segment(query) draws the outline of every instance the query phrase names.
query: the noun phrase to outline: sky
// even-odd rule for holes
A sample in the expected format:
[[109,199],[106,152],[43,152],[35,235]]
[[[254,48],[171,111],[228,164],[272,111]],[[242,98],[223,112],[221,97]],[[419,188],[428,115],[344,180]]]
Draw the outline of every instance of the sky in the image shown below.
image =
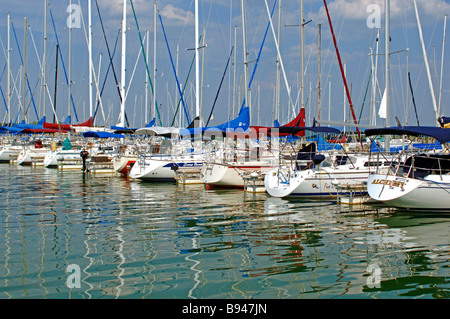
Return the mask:
[[[301,83],[300,34],[300,0],[245,0],[248,79],[252,78],[250,94],[251,125],[272,126],[276,119],[283,125],[293,119],[300,108],[303,91],[308,126],[319,117],[318,101],[320,92],[320,120],[353,121],[323,1],[319,0],[304,0],[304,84]],[[44,9],[45,0],[3,0],[0,12],[0,64],[1,74],[0,121],[6,122],[7,114],[4,100],[7,90],[6,84],[7,14],[11,15],[13,28],[10,35],[11,57],[11,119],[16,122],[21,120],[20,105],[22,98],[22,60],[19,54],[24,52],[24,17],[28,18],[26,64],[28,83],[26,97],[27,121],[32,122],[45,115],[50,122],[53,118],[51,104],[55,99],[56,56],[57,34],[60,50],[56,87],[56,112],[60,121],[71,115],[72,123],[83,122],[90,117],[89,88],[89,59],[87,42],[88,0],[48,0],[46,77],[48,90],[44,89],[42,76]],[[146,91],[147,70],[141,48],[145,50],[159,112],[155,115],[163,126],[188,126],[186,112],[192,120],[195,115],[195,68],[190,69],[194,57],[195,37],[194,23],[195,11],[194,0],[157,0],[156,29],[154,33],[154,0],[133,0],[136,20],[129,0],[127,0],[126,63],[126,89],[125,110],[129,127],[143,127],[153,118],[152,91]],[[209,125],[218,125],[236,117],[244,98],[244,57],[241,0],[199,0],[199,32],[202,36],[199,57],[201,93],[201,113],[204,123],[213,114]],[[385,86],[385,0],[326,0],[345,72],[355,116],[361,124],[372,125],[371,113],[377,113]],[[436,125],[433,103],[419,35],[413,0],[390,0],[390,78],[391,84],[390,125],[396,125],[395,117],[403,124]],[[93,84],[92,110],[97,125],[118,125],[120,110],[120,99],[115,78],[121,84],[122,22],[123,0],[97,0],[108,44],[112,58],[112,67],[95,0],[92,0],[92,58],[97,84]],[[418,9],[433,87],[440,115],[450,115],[450,85],[448,79],[450,53],[444,40],[445,14],[450,11],[450,0],[417,0]],[[71,14],[76,15],[71,33],[71,54],[69,69],[69,29],[66,22]],[[153,78],[154,34],[156,34],[156,78]],[[73,105],[69,103],[68,74],[70,70]],[[71,2],[80,6],[81,12],[67,10]],[[269,22],[268,8],[273,11],[272,24],[264,38]],[[281,62],[280,81],[277,87],[277,60]],[[179,102],[178,88],[184,88],[184,103]],[[384,118],[375,118],[376,125],[385,126]],[[371,80],[372,68],[376,76],[376,87]],[[145,35],[147,30],[149,37],[148,52]],[[275,102],[279,86],[280,102]],[[444,76],[441,90],[441,67]],[[445,61],[442,65],[443,44]],[[142,47],[137,25],[143,40]],[[319,24],[321,37],[319,51]],[[98,98],[103,87],[99,103]]]

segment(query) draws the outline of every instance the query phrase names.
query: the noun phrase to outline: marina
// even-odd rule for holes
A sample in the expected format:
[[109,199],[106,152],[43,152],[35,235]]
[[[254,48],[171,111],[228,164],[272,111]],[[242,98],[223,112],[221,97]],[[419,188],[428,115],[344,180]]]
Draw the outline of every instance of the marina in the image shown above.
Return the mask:
[[[247,313],[261,316],[271,309],[264,302],[247,305],[199,305],[193,299],[235,300],[388,299],[446,299],[450,297],[449,267],[450,257],[450,117],[445,116],[450,91],[443,75],[448,1],[436,0],[436,8],[411,0],[399,14],[397,1],[385,0],[382,5],[351,1],[261,1],[234,0],[227,4],[195,0],[180,2],[118,0],[108,5],[103,1],[29,2],[30,10],[11,3],[0,26],[0,39],[5,65],[0,76],[1,113],[0,138],[0,299],[122,299],[187,300],[177,314]],[[440,40],[435,24],[444,22],[441,61],[433,51],[434,77],[430,68],[426,42]],[[17,16],[24,15],[22,33],[17,32]],[[414,26],[419,36],[404,31]]]

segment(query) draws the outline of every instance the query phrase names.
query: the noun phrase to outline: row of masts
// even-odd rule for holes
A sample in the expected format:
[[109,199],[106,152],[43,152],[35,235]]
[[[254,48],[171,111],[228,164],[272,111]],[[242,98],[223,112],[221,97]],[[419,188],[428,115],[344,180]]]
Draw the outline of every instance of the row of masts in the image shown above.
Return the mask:
[[[125,112],[126,96],[126,66],[127,0],[123,0],[123,4],[121,65],[121,75],[120,88],[121,102],[119,126],[126,126]],[[386,111],[385,126],[390,126],[391,122],[390,115],[390,74],[389,70],[390,60],[390,31],[389,27],[390,19],[390,0],[385,0],[385,12],[386,16],[385,23],[385,59]],[[200,73],[199,50],[206,46],[199,47],[198,0],[195,0],[195,110],[195,117],[200,116],[201,112]],[[246,25],[245,0],[241,0],[241,15],[244,70],[243,74],[244,82],[243,98],[247,106],[251,106],[251,91],[248,76],[248,52],[246,36]],[[93,117],[93,90],[95,73],[92,56],[92,23],[91,0],[88,0],[88,28],[89,76],[89,116]],[[281,18],[281,9],[282,1],[278,0],[279,11],[278,26],[278,37],[274,32],[272,22],[266,0],[270,22],[277,47],[277,63],[275,105],[275,114],[279,119],[280,97],[280,76],[283,66],[279,49]],[[304,21],[303,0],[300,0],[300,62],[301,66],[300,75],[300,107],[305,109],[305,90],[304,39],[304,27],[308,22]],[[24,18],[24,30],[22,82],[22,120],[26,121],[26,101],[27,63],[26,58],[27,54],[27,33],[28,25],[27,18]],[[10,33],[11,15],[7,14],[7,89],[6,98],[8,110],[8,122],[11,123],[11,85],[10,81],[11,75],[11,56]],[[424,58],[436,119],[439,118],[442,84],[441,79],[439,95],[439,106],[435,96],[421,30],[420,21],[418,15],[417,6],[414,0],[416,14],[423,51]],[[157,104],[156,99],[156,26],[157,2],[154,0],[153,39],[153,69],[152,112],[155,117]],[[44,0],[44,37],[43,58],[41,68],[42,83],[44,91],[48,91],[46,74],[47,62],[47,22],[48,0]],[[72,39],[72,25],[69,26],[68,101],[68,115],[71,116],[71,102],[74,109],[71,87],[72,83],[71,79]],[[321,105],[321,62],[320,58],[321,42],[321,25],[318,24],[319,31],[318,44],[319,49],[318,60],[318,82],[317,86],[318,96],[317,106],[318,110],[318,119],[320,123]],[[147,74],[145,84],[145,105],[148,106],[148,90],[150,75]],[[148,64],[149,35],[146,31],[147,47],[146,64]],[[344,97],[344,108],[351,95],[347,93]],[[43,109],[46,109],[46,100],[45,93],[42,98]],[[372,71],[372,82],[376,83],[376,73]],[[372,93],[375,97],[376,84],[372,87]],[[372,62],[373,71],[377,69],[378,61],[374,66]],[[149,121],[146,107],[145,122]],[[70,0],[69,9],[72,13],[72,0]],[[343,78],[345,83],[346,76],[344,65]],[[444,42],[445,40],[445,32],[446,18],[444,24]],[[442,60],[444,56],[444,45],[442,51]],[[375,119],[375,114],[371,113],[371,118]],[[56,117],[56,111],[53,107],[54,116]],[[291,104],[291,97],[289,96],[289,104]],[[285,79],[289,95],[289,88]],[[290,105],[290,106],[294,111],[294,105]],[[378,42],[376,56],[378,55]],[[236,93],[233,92],[233,100]],[[344,110],[344,116],[348,113]]]
[[[123,0],[123,13],[121,33],[122,40],[121,61],[120,96],[120,109],[119,126],[126,126],[125,111],[127,87],[126,79],[127,21],[127,0]],[[201,99],[196,97],[201,97],[200,88],[200,72],[199,51],[206,46],[199,47],[199,41],[198,6],[198,0],[195,0],[195,98],[195,117],[200,116],[201,110]],[[67,72],[68,102],[67,115],[71,115],[71,109],[74,108],[72,93],[72,31],[73,27],[72,14],[78,6],[70,0],[68,10],[70,16],[67,21],[68,31],[68,65]],[[93,117],[94,107],[93,87],[94,85],[94,71],[92,52],[92,7],[91,0],[88,0],[88,38],[87,43],[88,47],[89,79],[89,116]],[[251,91],[249,86],[248,71],[248,50],[246,36],[246,25],[245,0],[241,0],[242,18],[242,33],[244,70],[243,74],[244,78],[244,97],[245,105],[251,105]],[[42,64],[40,65],[43,91],[48,91],[47,82],[47,48],[48,34],[47,21],[49,8],[49,4],[48,0],[44,0],[43,48]],[[7,19],[7,81],[6,85],[7,89],[6,95],[8,112],[7,122],[11,124],[11,85],[10,81],[11,77],[11,54],[10,33],[11,17],[8,12]],[[156,78],[156,26],[157,2],[154,0],[153,39],[153,51],[152,98],[153,114],[155,117],[157,107],[155,86]],[[24,84],[27,76],[26,69],[26,58],[27,28],[28,30],[27,18],[24,18],[24,38],[23,67],[22,71]],[[26,90],[26,86],[22,85],[22,119],[26,120],[25,104]],[[145,87],[146,87],[145,94],[146,106],[148,101],[149,74],[146,74]],[[59,122],[54,107],[56,103],[56,82],[55,84],[55,101],[51,103],[55,121]],[[45,113],[47,105],[47,99],[45,95],[42,98],[42,106]],[[148,64],[148,59],[149,37],[146,31],[147,47],[146,63]],[[304,107],[304,91],[302,88],[302,107]],[[303,50],[302,51],[302,71],[304,67]],[[145,116],[145,122],[148,123],[148,115],[146,111]],[[281,9],[281,0],[279,0],[279,5]],[[303,8],[303,0],[301,0],[301,5]],[[305,72],[301,71],[303,78]],[[51,102],[50,94],[47,95]],[[300,39],[303,41],[303,34]]]

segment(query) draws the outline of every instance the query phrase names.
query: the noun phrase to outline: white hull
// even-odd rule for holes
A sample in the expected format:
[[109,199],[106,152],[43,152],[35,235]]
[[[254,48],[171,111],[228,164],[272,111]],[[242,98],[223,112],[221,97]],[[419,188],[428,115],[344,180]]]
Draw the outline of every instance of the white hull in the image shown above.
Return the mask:
[[450,175],[429,175],[422,180],[404,177],[381,174],[373,174],[368,177],[367,187],[369,196],[375,200],[380,201],[389,206],[399,208],[415,210],[432,211],[450,211]]
[[49,150],[45,148],[39,148],[37,149],[23,149],[19,154],[17,158],[17,163],[20,165],[43,165],[43,162],[46,154]]
[[2,163],[10,162],[11,159],[16,160],[19,154],[22,150],[23,148],[19,146],[5,146],[0,149],[0,163],[4,162]]
[[72,162],[79,161],[81,160],[80,151],[64,150],[60,150],[62,151],[48,151],[44,159],[43,163],[45,167],[52,168],[56,168],[58,165],[58,163],[62,163],[72,161]]
[[172,159],[171,156],[154,156],[150,157],[142,157],[137,160],[128,174],[131,178],[149,181],[163,182],[168,181],[175,181],[176,174],[174,169],[176,166],[185,168],[192,167],[202,167],[202,162],[201,157],[195,156],[181,156]]
[[266,190],[271,196],[278,197],[294,196],[313,197],[333,197],[344,194],[338,188],[339,185],[361,184],[365,183],[370,172],[368,168],[362,168],[356,169],[349,165],[345,165],[335,168],[330,167],[316,169],[308,169],[301,171],[295,171],[279,168],[273,170],[266,174],[264,182]]
[[229,163],[225,164],[217,163],[208,163],[203,165],[201,172],[200,180],[205,183],[208,187],[217,188],[242,188],[245,186],[243,174],[249,174],[253,172],[261,173],[265,173],[273,168],[273,165],[262,162],[244,162],[242,163]]
[[135,163],[137,159],[137,156],[123,155],[125,156],[115,156],[113,160],[113,166],[115,171],[124,175],[128,175]]

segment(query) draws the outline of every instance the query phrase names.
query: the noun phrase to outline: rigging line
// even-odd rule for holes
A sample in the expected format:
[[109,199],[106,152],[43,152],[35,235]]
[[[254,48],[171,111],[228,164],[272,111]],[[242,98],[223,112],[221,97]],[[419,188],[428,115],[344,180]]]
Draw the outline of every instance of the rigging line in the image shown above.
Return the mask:
[[[275,2],[272,11],[272,12],[269,16],[269,22],[266,28],[265,34],[261,45],[260,48],[256,62],[254,67],[253,70],[251,78],[249,82],[248,89],[250,89],[258,64],[262,50],[267,34],[269,27],[272,26],[272,32],[274,32],[273,25],[271,22],[271,18],[273,14],[276,4],[276,0]],[[244,107],[246,103],[245,99],[244,97],[239,113],[240,114]],[[267,2],[266,0],[266,6],[268,12],[268,7]],[[281,63],[283,70],[284,70],[283,64]],[[278,55],[281,57],[281,56],[279,53]],[[290,97],[290,92],[289,95]]]
[[410,90],[411,91],[412,101],[414,108],[417,124],[419,126],[420,126],[417,112],[415,100],[413,91],[411,82],[410,73],[409,71],[408,74],[408,78]]
[[[147,62],[146,54],[144,49],[143,42],[138,22],[134,7],[133,2],[134,1],[130,0],[131,5],[137,28],[141,46],[143,54],[143,58],[145,63],[147,74],[149,80],[151,91],[153,95],[155,94],[153,84],[151,80],[149,68]],[[155,98],[155,107],[158,114],[159,122],[160,120],[160,125],[162,125],[162,123],[159,110],[157,102]]]
[[[8,106],[7,108],[7,103],[5,98],[4,93],[1,87],[1,84],[0,87],[0,93],[1,93],[5,108],[6,108],[6,112],[5,114],[9,113]],[[7,63],[5,63],[5,65],[3,69],[2,74],[0,77],[0,84],[3,77],[3,75],[7,65]]]
[[[37,51],[37,48],[32,31],[30,25],[29,28],[30,34],[35,51],[39,66],[40,71],[42,76],[43,70],[44,72],[43,67]],[[48,85],[45,85],[46,89],[46,92],[48,96],[48,99],[50,103],[51,108],[56,120],[58,121],[58,118],[54,110],[54,105],[52,100],[51,97]],[[45,100],[45,92],[43,93],[44,97],[43,97]],[[45,110],[41,110],[43,111],[44,114],[45,112]]]
[[[107,78],[112,65],[112,59],[111,59],[107,69],[100,94],[100,97],[101,98],[105,87]],[[113,59],[114,57],[116,52],[118,41],[120,35],[120,31],[122,30],[119,29],[116,39],[114,49],[112,56]],[[97,103],[96,108],[93,117],[93,121],[95,121],[96,113],[97,115],[98,108],[100,104],[100,99],[97,101]]]
[[209,116],[207,121],[206,126],[207,127],[212,116],[215,105],[221,88],[227,71],[228,69],[229,63],[234,49],[234,45],[231,49],[231,51],[226,64],[225,70],[222,77],[217,93],[215,99]]
[[[332,35],[333,41],[336,51],[336,53],[338,60],[341,72],[341,75],[343,79],[345,87],[347,97],[349,102],[352,115],[355,124],[357,124],[352,101],[351,97],[344,72],[341,59],[338,48],[332,25],[331,20],[326,2],[326,0],[323,0],[325,7],[329,24]],[[360,131],[358,127],[356,127],[357,133],[361,143],[362,143],[361,139],[361,135]]]
[[[37,120],[39,120],[39,118],[34,99],[31,88],[29,83],[28,76],[25,74],[26,83],[29,91],[30,93],[31,99],[34,107],[35,113]],[[12,19],[11,20],[11,24],[13,32],[16,42],[18,49],[19,56],[23,66],[24,63],[22,55],[15,30],[14,25]],[[26,106],[22,105],[23,109],[23,112],[25,112],[25,107]]]
[[[111,54],[105,31],[102,17],[99,9],[98,2],[99,1],[95,0],[98,14],[104,37],[107,49],[108,54],[112,68],[117,90],[119,95],[120,103],[122,103],[122,98],[120,90],[120,87],[112,60]],[[125,118],[127,122],[128,127],[129,126],[128,119],[126,112],[125,113]]]
[[106,34],[104,27],[103,20],[99,9],[98,2],[99,1],[95,0],[98,14],[104,37],[107,49],[108,55],[110,60],[110,64],[112,67],[113,72],[116,85],[119,96],[120,101],[122,104],[122,98],[120,90],[120,86],[118,81],[116,72],[115,71],[114,65],[112,62],[112,58],[109,46],[107,39]]
[[170,59],[175,76],[176,82],[177,82],[177,86],[182,102],[184,110],[187,120],[188,123],[191,123],[191,121],[188,113],[186,107],[185,103],[180,86],[177,75],[170,49],[165,31],[161,16],[158,12],[159,19],[162,27],[162,29],[166,44],[169,54]]
[[[2,96],[7,113],[9,112],[7,105],[1,85],[0,86],[0,92]],[[5,65],[3,69],[2,74],[0,76],[0,85],[3,78],[3,76],[7,66],[7,63],[5,63]]]
[[[195,61],[195,54],[192,60],[184,85],[183,86],[182,94],[184,95],[185,89],[186,89],[188,80]],[[181,97],[180,99],[178,99],[177,109],[176,110],[172,121],[171,126],[173,126],[176,119],[176,117],[178,113],[181,101]],[[201,35],[200,38],[201,40]]]
[[359,116],[358,123],[359,125],[361,118],[364,107],[367,94],[370,82],[371,82],[372,72],[372,70],[370,70],[368,82],[367,83],[365,92],[362,105]]
[[[125,99],[126,101],[131,85],[131,84],[133,80],[137,65],[139,61],[141,53],[142,53],[142,47],[139,51],[135,64],[134,68],[129,81],[129,85],[126,92],[125,93]],[[146,38],[146,34],[143,39],[144,42]]]
[[[52,21],[52,25],[54,30],[55,36],[57,43],[57,45],[61,48],[57,34],[53,16],[52,11],[53,10],[49,9],[50,16]],[[66,84],[69,85],[69,82],[65,66],[63,58],[62,52],[63,51],[59,50],[59,54],[61,59],[61,62],[63,67],[64,75],[65,73]],[[72,104],[77,122],[79,122],[75,106],[72,93],[71,92],[70,96]]]
[[[92,63],[91,62],[91,67],[89,71],[92,74],[94,83],[96,88],[96,98],[98,98],[98,102],[100,102],[100,106],[102,111],[102,114],[104,122],[106,122],[106,121],[103,108],[103,104],[101,100],[101,98],[99,98],[99,94],[98,79],[95,70],[94,64]],[[83,25],[83,29],[87,46],[89,47],[89,41],[83,16],[83,14],[81,14],[81,20]],[[81,7],[80,0],[78,0],[78,2],[81,9]],[[128,118],[127,120],[127,125],[128,123]]]

